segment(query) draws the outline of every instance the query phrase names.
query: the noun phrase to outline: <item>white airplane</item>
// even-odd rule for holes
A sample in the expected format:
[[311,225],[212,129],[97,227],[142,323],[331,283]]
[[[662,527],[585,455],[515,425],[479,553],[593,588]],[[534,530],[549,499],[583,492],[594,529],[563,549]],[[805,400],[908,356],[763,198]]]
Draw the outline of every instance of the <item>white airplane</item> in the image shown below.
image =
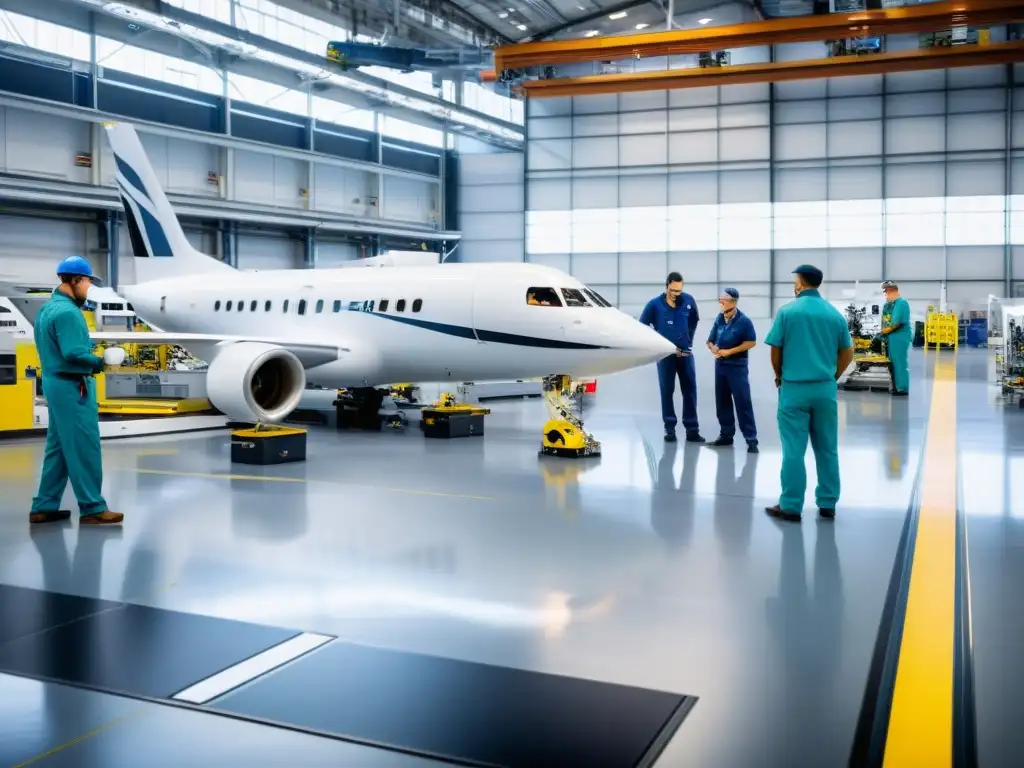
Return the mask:
[[189,243],[131,124],[105,125],[117,168],[116,179],[126,213],[138,284],[118,289],[142,319],[159,332],[97,332],[91,338],[110,344],[128,342],[177,344],[208,363],[207,394],[213,405],[231,419],[248,423],[281,421],[298,405],[307,381],[330,389],[343,388],[372,397],[377,388],[396,382],[453,383],[535,378],[559,373],[578,378],[612,373],[650,363],[674,353],[674,346],[650,328],[614,308],[594,291],[564,272],[549,267],[519,263],[459,264],[363,269],[240,271],[195,250]]

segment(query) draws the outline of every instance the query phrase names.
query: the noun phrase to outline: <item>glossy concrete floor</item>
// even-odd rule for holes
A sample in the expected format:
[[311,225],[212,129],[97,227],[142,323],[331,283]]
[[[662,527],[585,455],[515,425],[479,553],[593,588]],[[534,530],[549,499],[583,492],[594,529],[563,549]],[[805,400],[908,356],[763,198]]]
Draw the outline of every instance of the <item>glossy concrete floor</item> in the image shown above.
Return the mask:
[[[777,524],[761,511],[776,499],[780,455],[768,354],[759,346],[751,360],[762,453],[663,443],[653,368],[605,378],[585,421],[605,446],[600,461],[539,460],[537,451],[544,406],[538,401],[492,403],[485,438],[427,442],[418,431],[372,434],[311,430],[308,462],[263,469],[229,464],[227,436],[214,433],[105,443],[105,492],[112,507],[127,513],[123,533],[80,530],[75,525],[30,531],[25,517],[41,458],[40,443],[0,444],[0,584],[30,587],[325,634],[373,646],[694,695],[699,698],[657,764],[668,766],[839,766],[847,763],[897,543],[915,480],[929,408],[928,365],[921,350],[912,350],[913,397],[896,401],[884,395],[843,393],[839,402],[843,496],[835,523],[817,522],[810,490],[803,525]],[[331,739],[4,674],[0,678],[0,766],[29,764],[87,766],[351,765],[384,766],[431,765],[432,761]],[[965,502],[970,516],[980,751],[985,765],[1002,765],[1023,746],[1006,725],[1020,707],[1021,689],[1008,674],[1022,626],[1019,611],[1008,611],[1024,572],[1019,556],[1024,495],[1013,501],[1012,465],[1022,460],[1021,413],[995,406],[984,381],[987,352],[963,351],[959,395]],[[711,360],[698,356],[700,430],[710,439],[716,435]],[[331,680],[302,692],[312,706],[331,692]]]

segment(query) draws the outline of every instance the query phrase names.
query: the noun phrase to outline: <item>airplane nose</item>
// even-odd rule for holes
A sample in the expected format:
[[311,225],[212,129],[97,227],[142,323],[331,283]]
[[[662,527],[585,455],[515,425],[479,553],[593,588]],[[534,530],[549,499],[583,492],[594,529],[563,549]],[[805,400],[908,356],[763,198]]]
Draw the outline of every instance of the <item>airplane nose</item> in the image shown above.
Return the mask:
[[637,350],[643,357],[645,362],[655,362],[675,353],[676,346],[652,329],[638,324],[635,345]]

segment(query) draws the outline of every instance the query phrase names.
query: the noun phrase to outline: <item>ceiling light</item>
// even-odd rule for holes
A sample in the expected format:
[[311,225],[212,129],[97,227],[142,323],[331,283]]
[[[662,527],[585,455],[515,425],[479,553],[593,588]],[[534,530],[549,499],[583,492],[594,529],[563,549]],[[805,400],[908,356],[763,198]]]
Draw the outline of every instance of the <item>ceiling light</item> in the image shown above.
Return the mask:
[[583,5],[577,4],[576,6],[578,10],[585,11],[586,9]]
[[698,20],[698,24],[705,25],[712,21],[714,19],[708,18],[703,18]]
[[584,36],[589,38],[592,37],[596,36],[600,33],[596,30],[590,30],[586,32],[585,31]]
[[628,15],[626,11],[622,11],[610,14],[608,18],[612,20],[617,20],[625,17]]
[[500,19],[504,19],[508,17],[508,13],[502,12],[503,13],[499,13],[498,15]]
[[639,23],[641,24],[637,24],[635,28],[638,30],[641,30],[646,28],[650,25],[647,23]]
[[523,24],[519,24],[518,26],[517,24],[517,28],[522,31],[526,31],[527,30],[527,26]]

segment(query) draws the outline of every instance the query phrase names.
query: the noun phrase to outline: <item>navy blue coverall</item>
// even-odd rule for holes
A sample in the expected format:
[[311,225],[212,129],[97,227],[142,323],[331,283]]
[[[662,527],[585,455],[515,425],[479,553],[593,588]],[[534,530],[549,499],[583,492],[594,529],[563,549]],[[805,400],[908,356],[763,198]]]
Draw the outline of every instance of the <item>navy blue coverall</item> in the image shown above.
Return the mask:
[[657,363],[660,388],[662,413],[666,434],[674,434],[677,421],[674,405],[675,378],[679,379],[683,401],[683,425],[688,436],[699,434],[697,410],[697,393],[694,362],[692,354],[692,342],[699,320],[699,314],[696,302],[690,294],[684,292],[677,298],[675,308],[670,306],[664,293],[648,302],[640,316],[640,322],[653,328],[686,354],[666,357]]
[[[716,411],[720,426],[720,438],[730,440],[735,436],[736,422],[733,411],[734,402],[741,432],[748,444],[756,444],[757,436],[749,383],[748,352],[744,351],[715,360],[715,383]],[[734,349],[745,342],[756,342],[756,332],[752,321],[737,309],[732,319],[727,322],[722,312],[717,316],[707,341],[722,350]]]

